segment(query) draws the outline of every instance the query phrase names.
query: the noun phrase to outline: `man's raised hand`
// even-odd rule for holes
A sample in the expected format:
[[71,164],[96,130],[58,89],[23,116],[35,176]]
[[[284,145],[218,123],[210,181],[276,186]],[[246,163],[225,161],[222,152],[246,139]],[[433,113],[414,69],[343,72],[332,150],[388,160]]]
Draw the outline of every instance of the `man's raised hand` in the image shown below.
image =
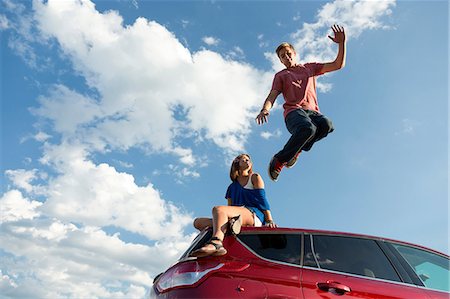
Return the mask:
[[330,36],[331,35],[327,36],[334,42],[337,43],[341,43],[345,42],[346,36],[345,37],[345,32],[343,27],[336,24],[330,27],[332,28],[334,35],[334,37]]

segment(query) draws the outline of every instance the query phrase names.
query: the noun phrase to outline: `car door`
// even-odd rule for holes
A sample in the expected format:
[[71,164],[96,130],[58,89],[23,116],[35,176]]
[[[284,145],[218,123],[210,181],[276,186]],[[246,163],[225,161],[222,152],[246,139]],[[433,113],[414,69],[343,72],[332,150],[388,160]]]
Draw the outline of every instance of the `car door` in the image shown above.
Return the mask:
[[386,254],[378,242],[372,239],[349,236],[318,234],[310,234],[305,236],[304,259],[302,273],[302,286],[303,298],[307,299],[324,298],[351,298],[416,299],[429,299],[423,290],[415,286],[412,282],[406,283],[401,272],[393,266],[394,262]]
[[411,268],[423,284],[423,288],[427,295],[432,299],[446,299],[450,298],[450,281],[449,258],[443,254],[431,251],[424,248],[419,248],[411,245],[407,245],[391,242],[387,244],[396,250],[407,263],[407,266],[411,267]]
[[[300,281],[301,269],[300,265],[301,259],[301,234],[297,233],[277,231],[278,232],[262,231],[260,232],[245,232],[238,235],[239,241],[251,252],[254,257],[247,257],[246,260],[252,265],[240,275],[246,280],[243,280],[239,287],[243,291],[239,292],[240,298],[250,298],[261,299],[265,298],[276,299],[296,299],[301,298],[301,288]],[[266,296],[252,296],[247,292],[251,289],[265,291]],[[244,252],[240,252],[240,257],[245,259]],[[251,283],[249,287],[242,285]]]

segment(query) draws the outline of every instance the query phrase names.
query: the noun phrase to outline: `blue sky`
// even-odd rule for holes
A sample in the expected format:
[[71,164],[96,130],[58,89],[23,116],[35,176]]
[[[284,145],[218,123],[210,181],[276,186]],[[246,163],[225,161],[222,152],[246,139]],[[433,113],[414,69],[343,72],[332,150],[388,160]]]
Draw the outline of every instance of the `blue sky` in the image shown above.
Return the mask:
[[[101,298],[125,297],[142,298],[155,275],[174,262],[196,234],[190,223],[194,217],[209,215],[213,205],[225,204],[224,194],[229,183],[229,163],[236,154],[246,152],[252,156],[255,170],[263,176],[274,219],[279,226],[332,230],[376,235],[419,244],[448,253],[448,27],[448,1],[341,1],[327,2],[305,1],[51,1],[41,2],[1,0],[0,20],[1,44],[1,212],[0,261],[2,298],[96,297]],[[295,45],[301,62],[333,60],[337,47],[327,37],[333,23],[344,25],[348,38],[347,64],[343,70],[319,78],[319,104],[322,112],[333,120],[335,131],[302,156],[295,168],[284,170],[276,183],[269,180],[266,169],[271,157],[282,147],[289,136],[283,121],[280,96],[267,124],[257,127],[254,119],[269,91],[274,73],[282,67],[272,52],[280,42],[289,41]]]

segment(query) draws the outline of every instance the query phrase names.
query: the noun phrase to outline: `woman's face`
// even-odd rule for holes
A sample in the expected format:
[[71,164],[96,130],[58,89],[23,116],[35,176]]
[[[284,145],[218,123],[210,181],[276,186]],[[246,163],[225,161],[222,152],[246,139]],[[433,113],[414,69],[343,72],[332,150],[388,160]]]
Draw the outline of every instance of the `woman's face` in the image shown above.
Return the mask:
[[242,155],[239,159],[239,169],[242,170],[246,170],[251,168],[252,167],[252,163],[250,157],[246,155]]

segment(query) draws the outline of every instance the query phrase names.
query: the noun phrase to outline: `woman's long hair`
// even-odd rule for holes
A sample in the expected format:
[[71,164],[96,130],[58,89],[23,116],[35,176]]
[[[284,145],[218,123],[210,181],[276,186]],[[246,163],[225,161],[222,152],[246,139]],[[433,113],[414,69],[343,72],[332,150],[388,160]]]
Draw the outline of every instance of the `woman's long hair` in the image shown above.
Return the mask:
[[[251,162],[251,157],[247,154],[244,153],[239,155],[233,160],[230,170],[230,179],[233,181],[235,181],[238,177],[240,174],[239,163],[240,159],[244,156],[247,156],[250,160]],[[250,174],[253,172],[252,168],[251,166],[249,173]]]

